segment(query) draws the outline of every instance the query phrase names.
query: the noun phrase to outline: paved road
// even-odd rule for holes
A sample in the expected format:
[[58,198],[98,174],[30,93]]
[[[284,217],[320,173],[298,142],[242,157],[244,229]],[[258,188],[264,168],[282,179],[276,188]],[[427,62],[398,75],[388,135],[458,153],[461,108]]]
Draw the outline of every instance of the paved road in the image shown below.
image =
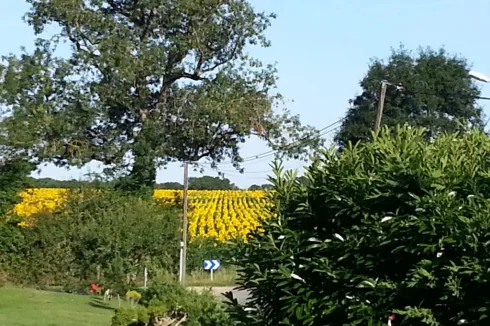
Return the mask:
[[222,296],[223,293],[231,291],[236,299],[237,299],[239,303],[243,304],[247,301],[248,297],[248,292],[235,290],[234,287],[192,287],[190,288],[198,291],[207,290],[211,289],[211,292],[219,299],[225,299],[223,295]]

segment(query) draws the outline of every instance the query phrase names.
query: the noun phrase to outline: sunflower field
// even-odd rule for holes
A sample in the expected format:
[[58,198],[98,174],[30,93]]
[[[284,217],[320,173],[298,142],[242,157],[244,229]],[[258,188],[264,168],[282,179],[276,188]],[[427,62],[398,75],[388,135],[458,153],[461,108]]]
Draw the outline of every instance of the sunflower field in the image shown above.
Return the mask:
[[[190,239],[203,238],[209,238],[223,242],[235,237],[245,238],[249,232],[260,227],[262,221],[271,217],[269,210],[270,205],[263,191],[195,190],[189,190],[189,233]],[[69,193],[67,189],[55,188],[37,188],[28,190],[20,194],[23,200],[15,206],[14,211],[17,215],[28,218],[41,211],[52,211],[64,203]],[[153,197],[164,205],[182,204],[183,191],[179,190],[155,190]]]

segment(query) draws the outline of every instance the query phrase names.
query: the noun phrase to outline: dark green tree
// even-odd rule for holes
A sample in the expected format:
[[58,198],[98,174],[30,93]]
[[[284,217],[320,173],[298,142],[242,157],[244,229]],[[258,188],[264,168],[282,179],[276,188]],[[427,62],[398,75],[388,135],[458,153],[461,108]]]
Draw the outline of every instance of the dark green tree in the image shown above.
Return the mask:
[[482,110],[476,103],[480,90],[472,81],[468,73],[469,69],[467,61],[463,58],[449,54],[443,49],[436,51],[429,49],[421,49],[415,54],[402,48],[393,51],[387,61],[376,59],[370,64],[367,74],[360,82],[361,94],[350,100],[351,106],[334,140],[341,146],[345,146],[349,141],[355,143],[359,141],[371,139],[371,132],[373,128],[379,99],[381,81],[385,80],[396,86],[400,85],[404,88],[398,90],[393,85],[387,88],[382,124],[390,126],[407,123],[412,126],[426,128],[426,138],[435,137],[442,132],[453,132],[469,127],[483,128],[482,118],[483,114]]
[[229,179],[225,178],[206,176],[195,178],[189,178],[189,189],[196,190],[236,190],[238,189]]
[[21,199],[18,193],[25,189],[29,184],[29,174],[34,170],[34,165],[22,158],[4,158],[0,160],[0,218],[8,214]]
[[[284,147],[284,143],[312,135],[313,129],[300,124],[298,117],[275,109],[280,103],[280,96],[275,94],[276,69],[248,56],[245,48],[255,45],[267,47],[270,43],[263,35],[275,15],[255,11],[247,0],[141,0],[137,1],[115,0],[77,0],[61,1],[25,0],[32,6],[25,19],[38,35],[33,53],[4,57],[5,63],[1,66],[0,103],[8,109],[2,124],[3,132],[8,134],[9,144],[28,149],[39,162],[53,162],[60,166],[81,165],[91,160],[100,160],[122,176],[119,187],[128,190],[153,188],[157,167],[172,161],[197,161],[206,157],[213,167],[225,159],[230,159],[238,169],[242,159],[239,154],[240,146],[248,137],[255,135],[267,141],[272,148],[288,148],[280,152],[295,156],[307,153],[308,144],[299,148]],[[57,50],[60,41],[67,41],[73,51],[68,58],[59,57]],[[43,39],[43,32],[51,25],[57,26],[58,33]]]

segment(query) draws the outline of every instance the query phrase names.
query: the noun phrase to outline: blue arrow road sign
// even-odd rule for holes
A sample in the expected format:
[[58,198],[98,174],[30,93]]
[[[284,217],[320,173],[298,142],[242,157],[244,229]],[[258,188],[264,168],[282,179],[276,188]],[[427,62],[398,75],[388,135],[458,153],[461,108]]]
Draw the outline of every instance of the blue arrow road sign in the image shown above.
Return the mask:
[[220,260],[204,260],[204,270],[215,270],[219,269],[220,265]]

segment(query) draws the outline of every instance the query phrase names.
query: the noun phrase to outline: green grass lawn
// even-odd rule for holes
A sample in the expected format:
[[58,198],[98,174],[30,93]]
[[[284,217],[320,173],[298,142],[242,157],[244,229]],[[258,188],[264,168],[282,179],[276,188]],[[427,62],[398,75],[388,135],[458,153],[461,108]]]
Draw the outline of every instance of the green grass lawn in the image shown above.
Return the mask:
[[118,306],[117,299],[113,299],[109,304],[104,302],[101,297],[68,294],[17,288],[11,287],[2,287],[0,290],[0,325],[11,326],[111,326],[111,319],[114,314],[114,308]]

